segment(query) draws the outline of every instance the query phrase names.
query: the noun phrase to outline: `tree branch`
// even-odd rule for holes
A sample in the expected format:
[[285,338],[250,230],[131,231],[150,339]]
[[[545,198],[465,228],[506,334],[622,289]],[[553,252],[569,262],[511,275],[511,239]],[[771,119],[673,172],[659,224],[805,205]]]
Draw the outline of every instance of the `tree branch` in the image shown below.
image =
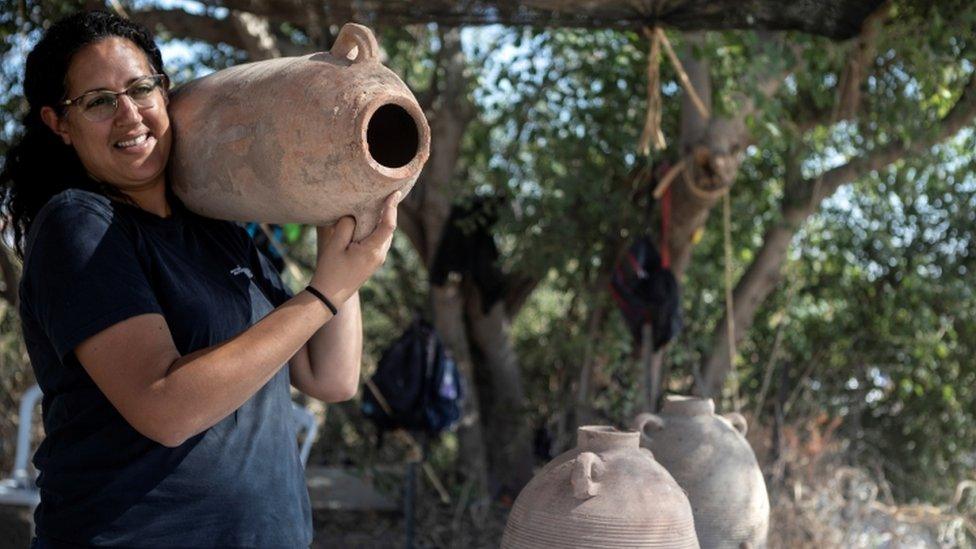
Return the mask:
[[[935,130],[909,143],[897,141],[828,171],[818,178],[804,181],[799,176],[799,159],[794,158],[787,165],[787,190],[782,203],[782,219],[769,229],[753,261],[736,285],[733,298],[733,310],[735,325],[734,337],[738,343],[749,330],[759,307],[775,288],[781,279],[783,265],[793,237],[808,217],[814,213],[825,199],[832,195],[841,187],[871,172],[880,170],[908,156],[919,154],[948,139],[976,120],[976,73],[973,74],[956,103]],[[725,324],[727,318],[723,315],[713,332],[711,349],[703,362],[704,383],[694,389],[704,395],[718,395],[731,368]]]
[[303,55],[308,49],[317,50],[325,50],[335,41],[329,25],[332,20],[345,20],[349,18],[332,17],[324,11],[326,7],[323,2],[303,2],[296,0],[200,0],[205,6],[226,8],[234,12],[247,13],[260,18],[266,18],[269,23],[285,22],[303,29],[313,43],[307,48],[297,47],[289,41],[275,37],[275,44],[281,55]]
[[286,20],[296,23],[303,23],[307,21],[308,12],[304,3],[296,0],[202,0],[203,4],[216,7],[223,7],[233,10],[248,12],[257,15],[282,20]]
[[131,13],[131,19],[152,29],[161,27],[174,36],[196,40],[213,44],[222,43],[238,49],[246,50],[246,45],[231,20],[227,19],[216,19],[211,17],[191,14],[179,9],[150,9]]
[[826,172],[817,180],[807,181],[811,198],[809,208],[812,213],[822,200],[830,196],[841,186],[868,172],[881,169],[907,156],[919,154],[957,134],[963,128],[971,124],[976,116],[976,73],[974,73],[954,106],[933,131],[922,135],[917,139],[910,142],[898,140],[872,152]]
[[256,61],[280,57],[282,52],[278,46],[278,40],[273,35],[267,18],[247,12],[232,10],[229,17],[243,44],[250,61]]
[[838,83],[838,97],[833,115],[833,120],[846,120],[854,117],[859,109],[862,86],[865,79],[865,73],[870,67],[876,55],[876,44],[879,31],[884,20],[889,15],[891,3],[887,1],[866,19],[859,34],[853,42],[851,50]]
[[[713,190],[731,186],[742,162],[742,154],[752,139],[745,120],[758,109],[756,99],[743,93],[736,98],[740,108],[731,116],[705,118],[695,109],[687,97],[683,97],[679,156],[686,159],[687,175],[698,188]],[[674,222],[669,243],[673,256],[672,269],[679,281],[690,261],[693,235],[706,221],[710,210],[718,198],[703,198],[692,190],[683,176],[672,185],[672,218]],[[687,36],[681,58],[692,84],[711,108],[711,78],[707,61],[696,59],[690,49],[705,40],[698,32]],[[793,67],[781,68],[773,67],[759,75],[757,88],[761,96],[769,98],[776,94]],[[763,49],[787,46],[783,33],[758,33]]]
[[[802,221],[789,220],[785,214],[784,219],[767,230],[760,248],[733,290],[732,306],[735,342],[739,343],[750,328],[758,308],[778,284],[781,278],[782,265],[788,253],[789,246]],[[718,396],[731,367],[730,349],[727,325],[728,319],[727,311],[713,329],[711,350],[703,361],[701,384],[696,380],[695,391],[704,396]],[[803,184],[800,168],[801,160],[794,148],[788,155],[786,163],[785,188],[790,189]],[[783,201],[783,209],[789,208],[789,190]]]

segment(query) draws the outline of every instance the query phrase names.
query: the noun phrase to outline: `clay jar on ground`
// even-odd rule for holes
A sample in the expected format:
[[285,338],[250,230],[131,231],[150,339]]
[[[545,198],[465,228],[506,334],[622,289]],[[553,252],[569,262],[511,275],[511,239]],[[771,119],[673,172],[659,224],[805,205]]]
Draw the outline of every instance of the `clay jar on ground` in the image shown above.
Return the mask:
[[509,516],[501,546],[505,549],[550,548],[694,548],[698,547],[690,505],[686,497],[675,481],[647,450],[639,447],[640,433],[618,431],[610,427],[585,426],[579,428],[577,447],[557,457],[543,468],[520,493]]
[[169,106],[175,134],[169,177],[178,196],[191,210],[206,216],[229,220],[326,225],[347,214],[356,217],[355,240],[363,237],[375,227],[384,197],[399,189],[404,197],[411,189],[429,155],[430,129],[421,109],[405,84],[379,61],[379,47],[369,28],[349,23],[342,28],[330,52],[249,63],[213,73],[175,90]]
[[687,493],[692,506],[699,541],[703,549],[765,548],[768,527],[769,505],[764,479],[753,451],[744,436],[747,429],[746,420],[738,413],[716,415],[713,400],[680,396],[667,396],[660,414],[642,414],[635,419],[633,427],[642,432],[642,445],[650,449],[660,463],[668,470]]

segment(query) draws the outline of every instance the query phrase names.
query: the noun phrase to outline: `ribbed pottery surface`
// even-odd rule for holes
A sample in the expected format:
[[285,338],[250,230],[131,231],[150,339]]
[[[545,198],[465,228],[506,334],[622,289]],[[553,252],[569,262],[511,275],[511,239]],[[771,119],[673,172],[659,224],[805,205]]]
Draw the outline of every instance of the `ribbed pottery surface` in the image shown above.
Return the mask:
[[580,514],[556,515],[540,511],[531,512],[516,504],[509,517],[507,527],[501,545],[503,549],[550,548],[592,548],[596,549],[633,548],[695,549],[699,547],[695,534],[694,521],[668,522],[653,520],[638,522],[610,517],[590,516]]
[[625,432],[602,426],[581,426],[578,431],[577,446],[552,460],[529,482],[519,495],[510,514],[502,543],[504,549],[554,548],[658,548],[691,549],[698,547],[692,510],[685,494],[668,472],[654,460],[650,451],[639,448],[639,432]]
[[747,543],[754,549],[765,548],[768,527],[769,505],[764,479],[751,447],[741,432],[746,430],[744,419],[733,414],[721,416],[714,413],[714,403],[709,399],[668,396],[659,416],[644,415],[655,418],[642,426],[645,437],[642,444],[653,452],[656,460],[667,469],[687,494],[692,507],[699,542],[704,549],[739,549],[742,543]]

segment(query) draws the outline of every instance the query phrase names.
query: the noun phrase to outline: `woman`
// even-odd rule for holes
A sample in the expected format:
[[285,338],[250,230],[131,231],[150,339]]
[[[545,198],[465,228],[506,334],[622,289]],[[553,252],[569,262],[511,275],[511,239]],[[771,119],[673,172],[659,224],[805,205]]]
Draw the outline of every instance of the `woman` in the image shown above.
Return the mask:
[[204,218],[188,212],[168,190],[165,169],[172,138],[162,60],[150,34],[144,28],[110,14],[91,12],[71,16],[52,26],[27,58],[24,89],[29,106],[23,139],[9,152],[0,181],[7,187],[2,208],[24,262],[20,309],[25,340],[43,398],[45,438],[34,457],[42,500],[36,512],[37,547],[79,546],[174,547],[308,547],[312,537],[309,502],[290,418],[289,386],[330,403],[351,398],[357,390],[362,334],[358,289],[383,261],[395,231],[397,194],[388,198],[380,225],[364,241],[351,242],[355,221],[344,217],[332,229],[318,228],[317,264],[308,289],[293,297],[244,231],[232,223]]

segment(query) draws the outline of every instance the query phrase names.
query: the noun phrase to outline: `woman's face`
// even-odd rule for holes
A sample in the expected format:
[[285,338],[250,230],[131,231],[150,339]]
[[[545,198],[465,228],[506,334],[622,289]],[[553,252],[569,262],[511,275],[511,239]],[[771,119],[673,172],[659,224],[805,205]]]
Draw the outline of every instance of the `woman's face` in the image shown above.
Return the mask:
[[[153,92],[153,104],[149,107],[139,107],[126,95],[118,96],[118,107],[113,117],[103,121],[89,121],[83,114],[84,105],[69,105],[60,117],[49,107],[42,115],[47,123],[68,144],[73,146],[86,170],[96,179],[111,184],[122,191],[140,190],[164,182],[164,172],[170,149],[172,139],[166,105],[166,92],[161,88]],[[111,37],[88,45],[77,52],[71,62],[67,76],[67,99],[73,99],[92,90],[122,91],[136,79],[155,73],[143,51],[131,41],[118,37]]]

